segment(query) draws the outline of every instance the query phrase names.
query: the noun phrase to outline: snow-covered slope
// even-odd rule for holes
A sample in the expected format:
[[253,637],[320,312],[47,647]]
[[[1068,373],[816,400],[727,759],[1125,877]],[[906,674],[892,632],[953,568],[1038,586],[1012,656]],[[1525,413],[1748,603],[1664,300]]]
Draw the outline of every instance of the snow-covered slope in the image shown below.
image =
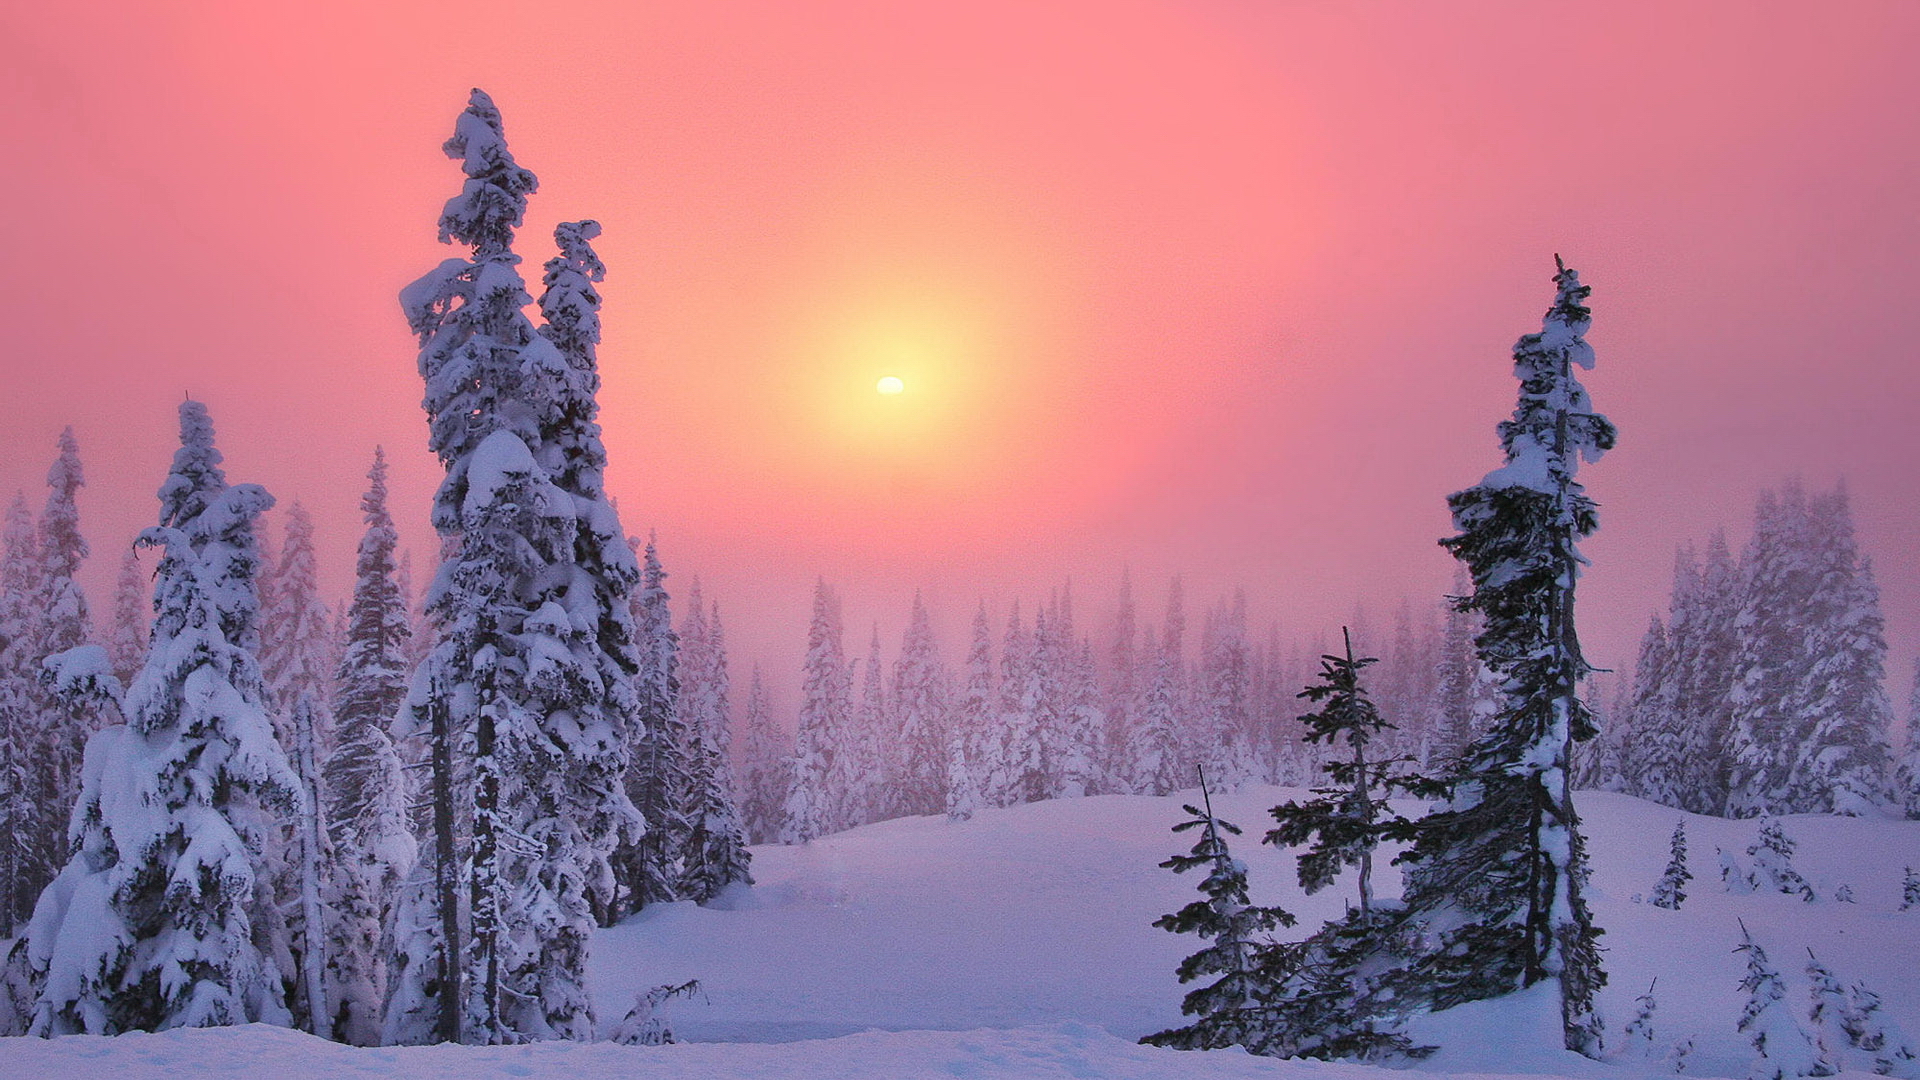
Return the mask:
[[[1180,798],[1096,797],[984,812],[965,824],[927,817],[882,823],[793,848],[755,848],[756,887],[733,891],[715,908],[663,905],[596,937],[591,977],[604,1021],[615,1021],[641,989],[698,977],[706,996],[666,1006],[682,1045],[644,1049],[608,1045],[350,1050],[267,1027],[107,1039],[0,1040],[0,1077],[56,1076],[86,1069],[125,1077],[203,1075],[339,1076],[730,1077],[1133,1077],[1380,1076],[1371,1069],[1255,1059],[1236,1053],[1185,1054],[1130,1045],[1135,1037],[1180,1021],[1173,966],[1192,943],[1149,926],[1153,918],[1191,899],[1193,883],[1155,865],[1184,844],[1167,830],[1180,817]],[[1744,919],[1802,1001],[1807,946],[1844,980],[1864,980],[1908,1031],[1920,1031],[1920,911],[1898,912],[1902,867],[1920,864],[1920,823],[1799,817],[1784,818],[1800,870],[1828,897],[1839,884],[1852,885],[1855,904],[1724,892],[1714,848],[1744,854],[1758,823],[1698,818],[1622,796],[1586,793],[1577,799],[1592,843],[1594,901],[1612,981],[1602,998],[1613,1043],[1649,981],[1658,976],[1658,1048],[1686,1035],[1696,1040],[1689,1075],[1745,1076],[1751,1052],[1733,1027],[1741,1004],[1737,918]],[[1639,1077],[1663,1070],[1639,1059],[1599,1065],[1554,1049],[1551,1007],[1512,999],[1428,1018],[1416,1033],[1446,1046],[1424,1069],[1435,1073]],[[1236,851],[1249,865],[1256,902],[1278,902],[1301,916],[1301,933],[1345,903],[1340,886],[1308,899],[1293,885],[1291,856],[1251,842],[1265,828],[1265,808],[1293,793],[1255,787],[1214,800],[1217,810],[1247,829]],[[1673,823],[1685,817],[1695,879],[1679,912],[1635,902],[1660,876]]]

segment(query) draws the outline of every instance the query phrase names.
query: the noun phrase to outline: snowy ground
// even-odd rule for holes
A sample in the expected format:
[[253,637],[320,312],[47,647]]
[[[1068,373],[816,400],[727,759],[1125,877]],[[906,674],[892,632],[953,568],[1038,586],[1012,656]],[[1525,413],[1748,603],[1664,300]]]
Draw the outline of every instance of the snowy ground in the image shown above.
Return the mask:
[[[614,1021],[641,988],[698,977],[706,997],[666,1007],[683,1045],[645,1049],[609,1045],[355,1050],[264,1027],[106,1039],[0,1040],[0,1079],[71,1075],[80,1069],[125,1078],[198,1075],[477,1077],[955,1077],[1379,1077],[1377,1069],[1255,1059],[1239,1053],[1185,1054],[1132,1045],[1138,1035],[1180,1022],[1173,966],[1192,944],[1148,925],[1194,895],[1191,882],[1155,865],[1186,842],[1171,835],[1180,798],[1099,797],[985,812],[968,824],[919,818],[878,824],[796,848],[755,849],[757,886],[733,893],[719,908],[661,906],[597,937],[592,972],[602,1013]],[[1733,1027],[1741,1002],[1737,917],[1745,920],[1800,997],[1807,945],[1844,980],[1864,980],[1911,1033],[1920,1031],[1920,911],[1898,912],[1902,866],[1920,866],[1920,823],[1794,817],[1783,820],[1800,847],[1796,865],[1828,895],[1841,883],[1853,886],[1856,904],[1726,894],[1719,884],[1715,846],[1743,853],[1758,825],[1686,816],[1695,882],[1680,912],[1633,902],[1658,879],[1677,812],[1620,796],[1583,794],[1579,800],[1594,857],[1593,899],[1612,981],[1602,1001],[1615,1041],[1636,996],[1658,975],[1659,1043],[1694,1037],[1690,1075],[1745,1076],[1751,1053]],[[1599,1065],[1554,1049],[1551,1005],[1514,1000],[1431,1017],[1415,1034],[1446,1047],[1422,1072],[1640,1078],[1660,1069],[1638,1060]],[[1290,793],[1267,787],[1216,798],[1216,809],[1248,830],[1237,851],[1250,866],[1256,900],[1299,913],[1303,931],[1342,906],[1342,889],[1302,898],[1292,880],[1292,858],[1249,841],[1264,829],[1264,809]]]

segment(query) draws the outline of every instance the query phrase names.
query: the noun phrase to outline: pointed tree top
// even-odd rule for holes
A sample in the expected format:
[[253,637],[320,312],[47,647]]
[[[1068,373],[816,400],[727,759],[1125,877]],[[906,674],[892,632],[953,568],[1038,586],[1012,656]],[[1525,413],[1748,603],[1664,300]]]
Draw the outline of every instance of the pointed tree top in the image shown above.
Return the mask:
[[446,204],[440,222],[440,238],[443,243],[459,242],[475,248],[475,261],[510,259],[513,230],[523,222],[526,196],[537,190],[538,180],[532,172],[518,166],[507,147],[500,113],[490,97],[477,87],[471,93],[468,107],[457,117],[455,132],[442,146],[447,156],[460,161],[468,180],[460,194]]
[[175,453],[171,468],[158,493],[161,509],[159,521],[162,526],[178,527],[198,517],[227,486],[223,470],[219,467],[223,457],[214,444],[214,430],[206,405],[189,398],[179,406],[180,438],[181,446]]

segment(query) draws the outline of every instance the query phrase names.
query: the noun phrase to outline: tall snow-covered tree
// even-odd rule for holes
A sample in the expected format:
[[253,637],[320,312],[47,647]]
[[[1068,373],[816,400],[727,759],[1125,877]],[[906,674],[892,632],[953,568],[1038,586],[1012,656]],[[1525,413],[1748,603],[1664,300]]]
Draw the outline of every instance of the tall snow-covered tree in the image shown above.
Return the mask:
[[1598,528],[1596,505],[1575,478],[1580,461],[1592,461],[1615,443],[1615,427],[1593,409],[1574,369],[1593,367],[1593,353],[1583,336],[1589,324],[1588,288],[1557,259],[1556,296],[1539,333],[1522,336],[1513,352],[1520,393],[1514,415],[1498,427],[1506,464],[1449,500],[1458,534],[1441,542],[1469,569],[1475,591],[1460,604],[1484,617],[1476,647],[1484,666],[1499,678],[1504,703],[1490,730],[1467,749],[1454,776],[1454,796],[1422,822],[1407,861],[1405,904],[1410,918],[1439,918],[1448,926],[1414,966],[1433,1007],[1498,996],[1551,979],[1558,984],[1566,1047],[1593,1056],[1600,1052],[1601,1028],[1593,997],[1604,981],[1592,919],[1583,895],[1586,855],[1567,780],[1571,744],[1595,734],[1576,690],[1589,673],[1574,624],[1575,582],[1583,561],[1576,542]]
[[130,547],[123,555],[116,582],[112,620],[104,643],[116,675],[124,684],[128,683],[144,661],[147,648],[150,590],[147,576],[142,570],[137,549]]
[[1909,696],[1905,732],[1904,750],[1895,774],[1895,798],[1908,819],[1920,819],[1920,659],[1916,659],[1913,679]]
[[891,816],[939,814],[946,810],[948,704],[945,678],[926,606],[917,590],[893,674],[891,722],[899,767],[891,788]]
[[1871,567],[1858,556],[1845,489],[1810,498],[1798,484],[1789,484],[1780,494],[1762,494],[1746,559],[1746,587],[1735,625],[1740,637],[1734,664],[1727,740],[1728,792],[1726,811],[1734,816],[1804,812],[1863,813],[1885,803],[1886,740],[1892,715],[1881,684],[1886,647]]
[[692,796],[684,811],[691,826],[681,849],[679,895],[703,904],[713,900],[728,884],[752,882],[745,836],[733,795],[731,756],[730,684],[724,632],[717,603],[703,616],[697,580],[689,595],[690,612],[684,627],[683,701],[688,711]]
[[[294,704],[304,693],[318,704],[325,705],[330,697],[336,666],[328,664],[328,646],[334,617],[320,597],[312,515],[297,501],[287,511],[279,557],[274,566],[271,589],[261,596],[260,660],[278,732],[284,744],[293,745],[291,716]],[[321,747],[330,745],[329,731],[319,732]]]
[[1045,797],[1046,772],[1039,727],[1043,691],[1036,634],[1029,635],[1023,625],[1017,600],[1009,615],[1002,646],[999,688],[998,733],[984,788],[989,805],[1005,806],[1034,801]]
[[[887,692],[878,624],[871,627],[868,654],[860,669],[860,690],[857,701],[851,702],[850,720],[833,755],[834,766],[825,782],[836,806],[833,816],[837,828],[843,829],[895,816],[893,788],[902,771],[904,755],[893,722],[893,702]],[[851,664],[846,671],[850,688],[853,674]]]
[[739,781],[738,798],[744,830],[749,843],[770,843],[778,838],[787,797],[787,784],[791,775],[789,741],[774,720],[771,703],[757,662],[752,669],[741,738],[738,743],[735,774]]
[[251,907],[261,866],[261,839],[250,826],[260,806],[285,815],[300,803],[299,781],[273,734],[264,707],[262,682],[253,650],[257,609],[253,580],[258,562],[252,521],[273,502],[257,485],[227,486],[205,406],[190,400],[180,407],[182,445],[161,488],[159,525],[142,532],[140,543],[162,549],[156,580],[153,649],[121,702],[126,723],[101,730],[87,744],[81,794],[72,819],[75,855],[40,897],[29,932],[28,953],[41,989],[32,1024],[36,1034],[97,1033],[264,1022],[287,1023],[278,974],[256,945]]
[[[76,497],[85,480],[73,431],[67,427],[57,439],[58,453],[47,474],[48,493],[38,525],[39,560],[32,651],[40,659],[85,645],[91,637],[90,605],[76,577],[90,550],[80,530]],[[40,716],[33,745],[28,749],[32,797],[38,807],[32,839],[34,877],[29,884],[37,891],[57,872],[68,856],[66,811],[76,799],[83,746],[99,721],[94,709],[82,701],[64,701],[38,679],[32,688],[33,707]]]
[[1666,620],[1655,616],[1643,637],[1634,674],[1634,693],[1628,725],[1637,734],[1623,762],[1624,785],[1629,793],[1669,806],[1680,806],[1689,783],[1685,759],[1693,717],[1692,700],[1686,677],[1700,580],[1696,560],[1691,549],[1683,548],[1676,552],[1672,596]]
[[1709,539],[1686,617],[1687,639],[1681,665],[1682,697],[1687,711],[1679,774],[1682,782],[1677,805],[1694,813],[1725,814],[1728,795],[1727,743],[1730,724],[1742,593],[1742,572],[1729,547],[1723,530],[1715,530]]
[[1123,566],[1113,625],[1113,638],[1108,655],[1108,676],[1106,684],[1106,726],[1103,734],[1102,770],[1112,791],[1130,794],[1134,789],[1134,763],[1132,758],[1138,714],[1139,686],[1139,648],[1136,610],[1133,598],[1130,568]]
[[38,874],[33,841],[38,817],[48,809],[35,804],[32,782],[31,756],[38,739],[41,719],[34,690],[39,666],[35,630],[39,564],[34,520],[24,495],[16,495],[7,509],[4,531],[4,553],[0,555],[0,937],[13,938],[16,925],[30,914],[34,900],[46,879]]
[[688,753],[691,742],[680,706],[679,660],[680,639],[674,627],[665,583],[667,576],[658,554],[657,540],[650,536],[644,550],[641,585],[631,596],[631,616],[639,648],[639,668],[636,680],[635,744],[626,780],[626,792],[646,823],[644,832],[621,848],[616,868],[621,881],[619,914],[630,914],[649,903],[678,900],[678,848],[691,826],[683,811],[693,784]]
[[1164,795],[1184,787],[1187,758],[1180,729],[1180,663],[1170,642],[1162,641],[1158,646],[1150,648],[1139,725],[1136,730],[1134,759],[1135,769],[1134,790],[1141,794]]
[[[1449,603],[1444,619],[1440,649],[1437,711],[1437,728],[1429,756],[1429,764],[1452,767],[1481,733],[1479,719],[1481,666],[1473,647],[1474,614],[1457,603]],[[1465,597],[1471,594],[1472,584],[1465,567],[1456,569],[1452,597]]]
[[383,450],[376,449],[361,507],[366,529],[359,544],[345,646],[333,693],[335,747],[322,764],[325,811],[333,857],[348,874],[329,902],[335,938],[328,955],[332,992],[328,994],[333,1038],[362,1046],[380,1041],[380,1013],[386,994],[386,951],[377,947],[391,916],[401,882],[413,871],[419,849],[410,822],[411,787],[388,728],[403,707],[410,669],[406,654],[412,622],[395,575],[396,530],[387,504],[387,466]]
[[951,713],[948,755],[947,813],[950,819],[963,821],[987,803],[985,783],[992,760],[996,699],[991,644],[991,627],[985,601],[981,602],[974,617],[960,692]]
[[1809,501],[1819,580],[1813,632],[1818,651],[1808,670],[1804,728],[1795,762],[1793,803],[1819,811],[1856,815],[1877,813],[1889,803],[1885,786],[1890,768],[1888,745],[1894,714],[1884,688],[1886,645],[1878,592],[1870,560],[1859,555],[1845,485]]
[[[443,149],[462,164],[467,183],[441,216],[441,239],[471,248],[471,258],[451,258],[402,292],[402,306],[418,338],[431,447],[448,471],[432,512],[436,529],[460,545],[436,576],[428,604],[440,634],[409,693],[410,723],[437,747],[437,772],[470,793],[469,842],[456,867],[466,883],[465,941],[452,947],[459,923],[442,912],[448,973],[439,981],[440,1037],[487,1043],[554,1037],[590,1038],[594,1021],[584,973],[595,885],[609,878],[615,844],[638,829],[640,821],[620,781],[626,769],[636,663],[628,597],[641,572],[597,477],[603,456],[594,419],[596,325],[583,333],[576,322],[583,305],[555,302],[575,323],[538,334],[522,310],[529,300],[511,245],[536,179],[508,151],[498,109],[477,89]],[[560,263],[587,266],[586,229],[562,234]],[[436,821],[436,840],[452,847],[451,829]],[[578,287],[549,278],[549,291]],[[451,756],[471,771],[455,777]]]
[[1245,631],[1246,610],[1244,593],[1237,593],[1232,604],[1211,610],[1203,625],[1201,665],[1198,672],[1201,710],[1198,748],[1207,772],[1221,790],[1232,790],[1252,777],[1252,755],[1250,743],[1248,696],[1249,659]]
[[824,580],[816,581],[803,670],[802,698],[792,770],[779,841],[784,844],[806,843],[835,829],[834,792],[830,789],[837,749],[842,743],[849,718],[845,665],[837,603]]

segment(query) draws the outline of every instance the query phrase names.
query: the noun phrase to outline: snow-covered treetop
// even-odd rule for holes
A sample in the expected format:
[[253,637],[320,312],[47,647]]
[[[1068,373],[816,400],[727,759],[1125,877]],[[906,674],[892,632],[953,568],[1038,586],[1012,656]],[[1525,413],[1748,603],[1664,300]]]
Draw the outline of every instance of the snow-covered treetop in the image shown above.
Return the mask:
[[77,490],[86,483],[73,430],[70,426],[63,430],[58,440],[59,453],[48,472],[47,483],[50,490],[41,525],[47,574],[55,578],[71,578],[88,554],[87,544],[79,529],[75,500]]
[[1592,290],[1556,257],[1556,299],[1543,320],[1542,332],[1521,336],[1513,351],[1514,372],[1522,385],[1513,419],[1500,423],[1498,431],[1508,462],[1484,478],[1480,486],[1491,489],[1521,487],[1552,495],[1565,491],[1582,459],[1593,462],[1614,445],[1616,428],[1603,416],[1593,412],[1588,394],[1573,371],[1575,366],[1592,369],[1595,354],[1583,337],[1592,316],[1585,302]]
[[539,304],[544,324],[539,331],[543,342],[551,343],[551,353],[529,356],[543,365],[531,371],[548,403],[549,417],[541,424],[547,435],[542,461],[560,487],[598,498],[607,457],[596,420],[598,386],[596,347],[601,337],[599,310],[601,299],[593,284],[605,278],[605,268],[590,242],[602,232],[597,221],[562,222],[553,233],[560,253],[545,264],[544,289]]
[[439,223],[442,243],[456,241],[474,247],[476,262],[508,256],[514,230],[523,222],[527,196],[537,190],[538,180],[532,172],[518,166],[506,145],[500,113],[486,92],[474,87],[467,108],[457,119],[455,132],[442,147],[448,157],[459,160],[468,179],[461,193],[447,203]]
[[158,492],[161,509],[159,521],[163,527],[176,527],[197,519],[208,506],[227,487],[224,473],[219,466],[224,458],[214,445],[214,430],[205,404],[188,399],[179,408],[181,446],[175,453],[171,469]]

